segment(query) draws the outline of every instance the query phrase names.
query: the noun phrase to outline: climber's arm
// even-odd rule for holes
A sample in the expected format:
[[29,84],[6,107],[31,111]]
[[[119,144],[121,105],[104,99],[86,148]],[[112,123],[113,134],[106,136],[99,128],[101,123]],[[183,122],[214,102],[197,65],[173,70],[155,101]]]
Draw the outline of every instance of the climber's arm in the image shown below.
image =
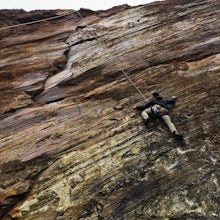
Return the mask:
[[145,105],[135,106],[134,107],[135,109],[143,111],[145,109],[151,106],[152,105],[152,101],[147,102]]
[[175,105],[177,98],[174,96],[169,99],[164,100],[166,101],[166,104],[173,105]]

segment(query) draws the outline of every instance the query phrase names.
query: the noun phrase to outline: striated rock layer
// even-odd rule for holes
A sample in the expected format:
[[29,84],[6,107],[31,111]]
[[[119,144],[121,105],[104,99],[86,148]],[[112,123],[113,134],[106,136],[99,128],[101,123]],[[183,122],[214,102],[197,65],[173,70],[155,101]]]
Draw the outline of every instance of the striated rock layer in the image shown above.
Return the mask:
[[[0,157],[0,218],[4,220],[15,219],[38,220],[69,219],[76,220],[80,219],[99,220],[127,219],[131,220],[148,219],[220,219],[219,200],[219,125],[220,27],[219,19],[220,2],[216,0],[174,0],[170,0],[136,7],[122,6],[105,11],[93,11],[82,9],[77,13],[55,19],[29,25],[0,29]],[[185,143],[179,142],[173,138],[164,124],[157,119],[146,129],[139,113],[134,110],[133,106],[143,102],[143,98],[125,76],[127,73],[146,97],[153,91],[157,91],[167,98],[174,95],[178,98],[176,105],[172,110],[171,116],[178,129],[185,137]],[[28,22],[66,13],[71,11],[36,11],[27,13],[21,10],[0,11],[1,27]]]

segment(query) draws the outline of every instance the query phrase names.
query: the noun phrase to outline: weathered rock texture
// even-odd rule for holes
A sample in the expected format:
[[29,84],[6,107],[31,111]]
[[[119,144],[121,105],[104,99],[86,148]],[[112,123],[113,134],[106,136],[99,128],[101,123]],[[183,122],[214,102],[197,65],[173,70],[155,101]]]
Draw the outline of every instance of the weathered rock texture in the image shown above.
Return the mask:
[[[80,10],[80,15],[76,13],[65,17],[35,24],[0,30],[0,158],[0,218],[4,220],[13,219],[42,220],[63,219],[67,220],[90,219],[106,220],[121,219],[131,220],[148,219],[220,219],[219,191],[219,122],[220,34],[220,2],[216,0],[171,0],[173,1],[158,2],[138,7],[120,6],[107,11],[94,12],[87,10]],[[144,100],[126,78],[122,71],[126,72],[146,96],[153,90],[160,91],[166,98],[174,95],[178,98],[176,107],[172,109],[171,116],[179,131],[185,135],[185,145],[173,139],[165,125],[158,120],[154,120],[149,128],[145,128],[139,113],[132,108]],[[10,11],[5,10],[0,12],[1,26],[23,23],[64,13],[69,11],[37,11],[28,13],[14,10]]]

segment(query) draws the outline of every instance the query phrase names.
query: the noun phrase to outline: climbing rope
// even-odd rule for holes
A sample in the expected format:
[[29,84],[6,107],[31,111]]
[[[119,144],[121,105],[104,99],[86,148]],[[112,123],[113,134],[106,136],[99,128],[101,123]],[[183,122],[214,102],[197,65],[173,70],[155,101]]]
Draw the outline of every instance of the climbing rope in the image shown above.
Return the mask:
[[[41,23],[42,22],[56,19],[62,17],[67,16],[72,14],[77,13],[81,19],[82,20],[84,20],[84,18],[79,11],[77,11],[73,10],[72,12],[55,16],[39,20],[29,22],[13,25],[2,27],[0,29],[1,30],[12,28],[16,27],[23,26],[31,24]],[[140,90],[137,86],[132,80],[126,72],[125,70],[120,68],[121,71],[132,85],[137,91],[144,99],[144,100],[148,100],[147,99],[143,93]],[[96,40],[99,41],[98,36],[95,31],[93,31],[95,35]],[[103,42],[108,49],[108,46],[106,42],[105,41],[101,41],[102,44]],[[112,60],[116,66],[118,64],[112,58]]]
[[70,15],[76,13],[75,9],[74,11],[73,11],[69,13],[59,15],[43,19],[29,22],[19,24],[13,25],[2,27],[1,26],[0,30],[12,28],[20,26],[23,26],[31,24],[40,23],[45,21],[52,20],[62,17]]
[[126,77],[129,81],[135,88],[138,92],[144,99],[144,100],[148,100],[147,99],[145,96],[136,85],[131,79],[127,73],[122,69],[120,69],[121,71]]
[[[129,76],[124,69],[120,68],[120,70],[132,85],[137,91],[144,99],[145,100],[147,100],[146,96],[145,96],[137,86],[132,80]],[[84,18],[78,10],[77,13],[80,17],[83,22]],[[96,40],[99,41],[98,36],[94,30],[93,32],[95,35]],[[115,62],[114,57],[112,55],[111,53],[112,58],[113,57],[112,61],[112,63],[113,61],[115,65],[119,65]],[[99,42],[104,43],[107,48],[108,48],[108,46],[106,42],[105,41],[101,41]]]

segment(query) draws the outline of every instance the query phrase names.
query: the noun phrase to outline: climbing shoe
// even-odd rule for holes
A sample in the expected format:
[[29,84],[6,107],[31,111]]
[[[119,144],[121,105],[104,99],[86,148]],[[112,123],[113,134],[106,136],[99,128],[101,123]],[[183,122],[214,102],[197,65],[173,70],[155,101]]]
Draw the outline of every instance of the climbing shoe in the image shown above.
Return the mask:
[[174,131],[173,133],[174,137],[178,138],[177,139],[182,141],[183,139],[183,135],[179,134]]

